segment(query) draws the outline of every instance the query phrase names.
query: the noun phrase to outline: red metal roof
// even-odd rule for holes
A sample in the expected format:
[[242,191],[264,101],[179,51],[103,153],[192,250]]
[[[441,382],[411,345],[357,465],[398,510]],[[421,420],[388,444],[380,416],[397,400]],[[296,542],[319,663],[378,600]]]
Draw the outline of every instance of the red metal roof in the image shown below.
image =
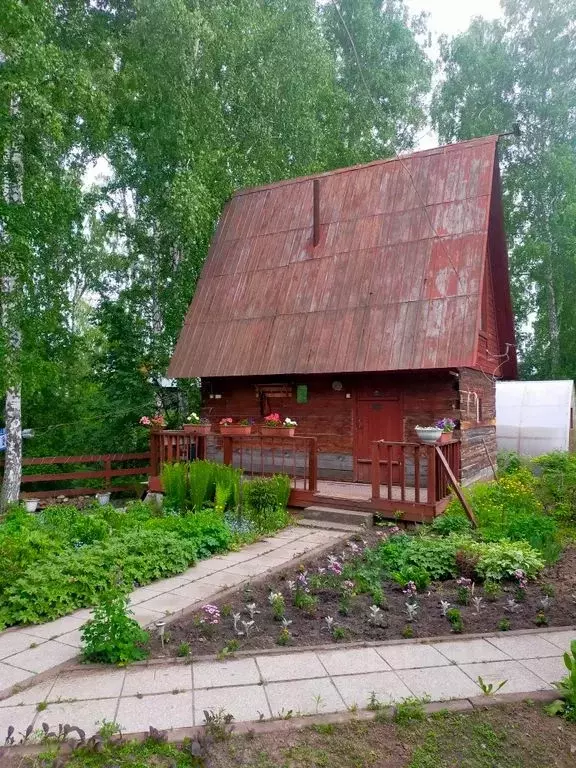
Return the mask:
[[[237,192],[226,205],[167,373],[172,377],[204,377],[383,371],[471,366],[476,363],[480,313],[480,299],[496,160],[496,135],[388,160]],[[319,179],[321,237],[317,247],[312,244],[314,178]]]

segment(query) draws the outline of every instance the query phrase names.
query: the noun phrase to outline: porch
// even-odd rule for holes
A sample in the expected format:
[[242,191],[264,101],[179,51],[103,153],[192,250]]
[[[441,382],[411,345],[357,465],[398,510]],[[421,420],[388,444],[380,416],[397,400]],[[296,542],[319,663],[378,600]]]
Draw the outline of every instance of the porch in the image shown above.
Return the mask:
[[404,520],[422,522],[432,519],[443,511],[449,501],[451,484],[460,478],[460,442],[455,440],[439,445],[428,446],[417,443],[374,441],[371,446],[370,471],[371,483],[342,482],[318,477],[318,450],[316,437],[298,436],[292,437],[226,436],[216,433],[200,436],[177,430],[164,430],[151,433],[151,467],[150,490],[160,490],[159,478],[162,464],[166,462],[206,459],[240,468],[247,477],[268,476],[278,473],[290,476],[292,489],[289,504],[302,509],[311,505],[338,506],[366,511],[386,517],[393,517],[401,511]]

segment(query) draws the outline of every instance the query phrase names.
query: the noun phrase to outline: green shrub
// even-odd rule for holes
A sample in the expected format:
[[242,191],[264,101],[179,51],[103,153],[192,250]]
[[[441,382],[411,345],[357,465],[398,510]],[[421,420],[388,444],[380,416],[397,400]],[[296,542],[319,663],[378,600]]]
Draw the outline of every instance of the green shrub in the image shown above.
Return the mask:
[[574,519],[576,515],[576,454],[559,452],[554,452],[540,456],[534,460],[535,465],[541,470],[537,480],[536,491],[545,508],[560,519]]
[[290,479],[283,475],[276,475],[271,478],[257,478],[242,484],[242,506],[244,514],[260,533],[270,533],[288,524],[289,520],[289,514],[286,508],[290,492]]
[[[467,496],[475,513],[482,538],[488,541],[498,541],[504,539],[524,541],[542,553],[546,562],[554,562],[561,552],[558,523],[550,516],[545,513],[544,507],[537,494],[538,482],[526,467],[520,465],[515,471],[502,475],[496,482],[478,483],[467,491]],[[460,509],[459,502],[453,500],[448,506],[446,515],[455,515]]]
[[430,577],[427,571],[421,567],[408,565],[403,567],[400,571],[396,571],[392,575],[393,580],[397,582],[400,586],[405,587],[409,582],[413,582],[420,591],[424,590],[430,585]]
[[182,516],[170,516],[162,518],[153,518],[145,523],[145,529],[151,531],[168,531],[176,534],[179,538],[194,541],[198,558],[208,557],[213,554],[227,550],[232,542],[232,534],[221,515],[214,511],[205,509],[199,512]]
[[440,580],[454,577],[457,573],[455,556],[457,549],[453,536],[442,538],[424,534],[420,536],[396,536],[380,545],[379,550],[380,563],[386,575],[390,576],[394,573],[410,566],[418,568],[426,572],[432,580]]
[[40,623],[56,618],[79,608],[94,605],[101,593],[113,586],[114,574],[120,574],[124,583],[140,585],[184,571],[195,562],[197,549],[195,539],[180,539],[176,534],[168,531],[141,530],[123,533],[116,538],[88,547],[54,554],[43,562],[30,565],[12,585],[4,591],[4,621],[9,624],[24,623]]
[[99,600],[93,612],[93,617],[81,629],[83,659],[87,661],[122,665],[145,658],[148,654],[144,648],[149,639],[149,634],[139,626],[138,622],[131,618],[127,595],[117,589],[109,589]]
[[443,514],[437,517],[430,526],[431,530],[436,534],[443,536],[447,536],[451,533],[463,533],[468,532],[471,528],[471,522],[466,515],[461,509],[453,505]]
[[476,567],[479,574],[486,580],[498,581],[513,576],[514,572],[519,569],[524,571],[528,578],[535,578],[544,567],[544,562],[539,553],[530,546],[527,542],[502,540],[498,542],[475,542],[470,545],[470,549],[479,555],[479,560]]

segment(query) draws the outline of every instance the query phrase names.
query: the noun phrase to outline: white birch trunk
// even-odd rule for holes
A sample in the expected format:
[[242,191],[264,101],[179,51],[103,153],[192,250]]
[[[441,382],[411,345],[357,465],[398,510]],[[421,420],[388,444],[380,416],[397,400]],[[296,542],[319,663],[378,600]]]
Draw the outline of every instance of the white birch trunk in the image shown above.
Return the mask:
[[22,461],[21,391],[19,386],[9,388],[6,394],[5,413],[6,435],[6,444],[4,474],[2,486],[0,493],[0,510],[5,509],[7,505],[18,501],[20,492]]
[[[9,346],[8,361],[8,389],[6,393],[5,410],[6,446],[3,483],[0,492],[0,511],[5,509],[7,505],[19,501],[22,469],[21,383],[17,364],[21,349],[21,334],[16,322],[17,313],[15,308],[17,286],[14,278],[4,274],[0,287],[2,291],[2,316],[0,317]],[[8,165],[4,188],[5,198],[8,204],[23,204],[23,163],[19,142],[15,141],[8,149]],[[20,113],[20,102],[18,97],[13,97],[10,106],[11,117],[17,120]],[[0,63],[5,59],[0,53]]]

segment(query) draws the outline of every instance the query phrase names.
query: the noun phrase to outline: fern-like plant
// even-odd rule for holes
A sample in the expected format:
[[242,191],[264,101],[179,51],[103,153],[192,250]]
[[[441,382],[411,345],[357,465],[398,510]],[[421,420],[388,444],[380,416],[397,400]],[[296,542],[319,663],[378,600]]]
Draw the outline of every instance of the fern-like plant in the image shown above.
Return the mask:
[[183,514],[186,510],[188,492],[187,469],[186,464],[175,462],[177,463],[167,463],[163,465],[161,473],[161,479],[164,492],[165,503],[167,507],[176,512]]

